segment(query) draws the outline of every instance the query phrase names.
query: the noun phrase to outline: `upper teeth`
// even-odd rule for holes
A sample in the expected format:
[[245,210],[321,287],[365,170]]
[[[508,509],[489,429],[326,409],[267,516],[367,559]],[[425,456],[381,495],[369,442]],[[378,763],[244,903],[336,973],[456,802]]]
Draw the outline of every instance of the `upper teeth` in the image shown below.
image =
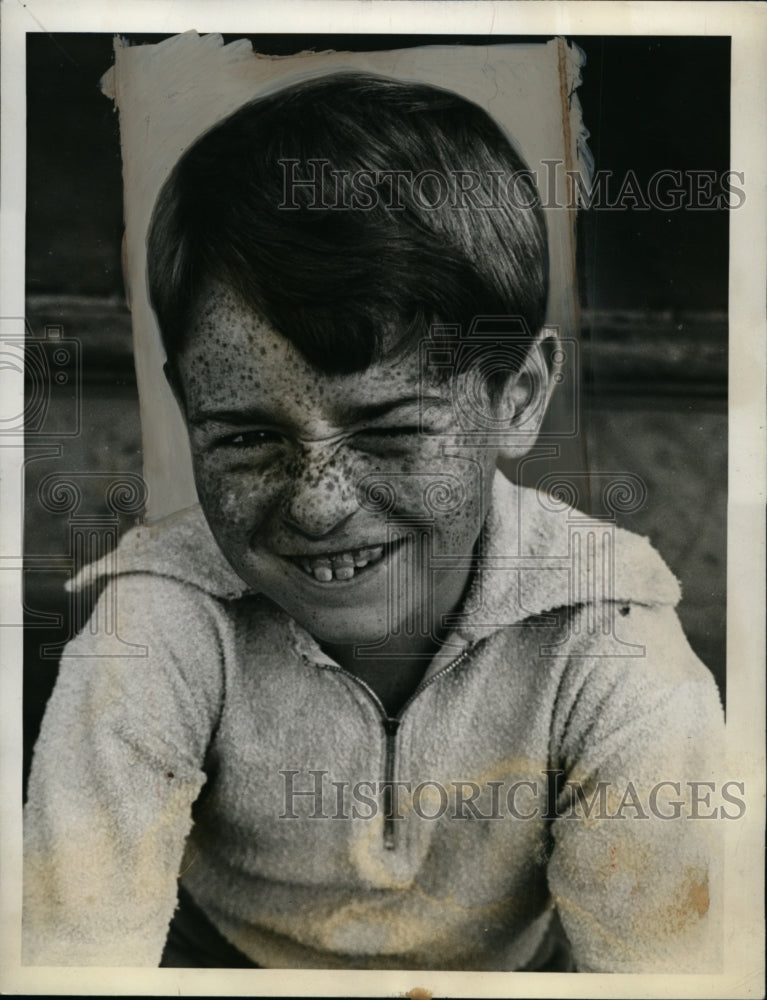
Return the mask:
[[347,580],[352,578],[357,570],[382,559],[384,547],[381,545],[372,547],[356,549],[314,557],[300,557],[298,561],[302,568],[320,582],[329,582],[334,579],[339,580]]

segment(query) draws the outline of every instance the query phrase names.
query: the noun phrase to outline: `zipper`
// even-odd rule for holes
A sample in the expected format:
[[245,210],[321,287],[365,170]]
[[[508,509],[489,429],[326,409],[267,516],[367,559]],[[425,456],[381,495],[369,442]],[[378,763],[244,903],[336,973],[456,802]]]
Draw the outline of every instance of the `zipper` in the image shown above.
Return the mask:
[[397,717],[385,717],[383,721],[385,737],[384,801],[383,845],[386,850],[394,850],[395,846],[394,791],[393,783],[395,775],[396,753],[396,738],[401,720]]
[[436,680],[458,668],[468,657],[470,650],[477,647],[478,643],[473,647],[466,647],[459,655],[420,684],[395,716],[389,716],[381,700],[372,688],[363,680],[339,665],[323,663],[315,664],[319,669],[324,669],[339,673],[352,679],[359,687],[363,688],[378,710],[384,731],[385,743],[384,778],[383,798],[384,808],[383,845],[386,850],[394,850],[396,846],[394,804],[395,800],[393,784],[396,772],[397,735],[404,713],[418,696]]

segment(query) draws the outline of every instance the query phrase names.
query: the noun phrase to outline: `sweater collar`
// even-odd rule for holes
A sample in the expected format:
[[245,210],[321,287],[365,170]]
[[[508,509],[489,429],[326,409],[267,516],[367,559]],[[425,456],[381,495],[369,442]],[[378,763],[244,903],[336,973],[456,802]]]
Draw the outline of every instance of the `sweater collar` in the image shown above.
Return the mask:
[[[649,605],[676,605],[680,596],[679,584],[647,539],[624,530],[609,521],[593,519],[541,492],[513,485],[498,472],[488,516],[478,544],[473,575],[463,606],[450,624],[459,638],[470,643],[500,628],[512,626],[528,618],[565,607],[608,601]],[[187,583],[219,599],[236,599],[253,593],[228,564],[220,551],[198,505],[148,527],[138,528],[126,533],[115,552],[82,569],[67,587],[77,590],[104,578],[121,574],[145,572]]]
[[229,565],[218,546],[199,506],[194,505],[150,525],[138,527],[126,532],[115,551],[84,567],[67,585],[68,590],[78,590],[110,577],[134,573],[146,573],[193,586],[210,595],[222,599],[236,599],[249,593],[248,587]]
[[475,570],[464,604],[452,625],[458,635],[472,642],[493,631],[563,608],[609,601],[623,604],[676,605],[680,597],[679,584],[648,539],[617,527],[612,521],[592,518],[544,493],[511,484],[498,473],[492,501],[478,547]]

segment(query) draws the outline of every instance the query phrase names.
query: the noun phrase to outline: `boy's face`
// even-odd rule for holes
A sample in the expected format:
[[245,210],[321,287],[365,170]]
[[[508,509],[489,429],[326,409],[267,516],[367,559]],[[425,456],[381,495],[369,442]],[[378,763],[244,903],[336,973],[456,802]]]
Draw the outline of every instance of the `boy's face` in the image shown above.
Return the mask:
[[465,444],[451,401],[451,385],[420,377],[418,348],[398,360],[376,364],[361,373],[327,376],[312,367],[290,342],[272,330],[228,289],[215,285],[204,296],[178,362],[200,502],[219,545],[229,562],[251,588],[265,594],[319,639],[332,643],[371,643],[405,629],[409,615],[418,615],[417,631],[438,627],[443,615],[456,609],[470,573],[469,560],[486,515],[495,468],[496,450],[474,438]]

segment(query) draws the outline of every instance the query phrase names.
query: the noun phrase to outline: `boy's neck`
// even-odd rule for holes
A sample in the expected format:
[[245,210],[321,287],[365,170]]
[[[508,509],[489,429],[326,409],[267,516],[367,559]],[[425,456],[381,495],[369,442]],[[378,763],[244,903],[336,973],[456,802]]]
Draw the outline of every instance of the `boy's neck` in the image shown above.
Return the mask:
[[342,667],[366,683],[380,699],[389,717],[395,716],[416,690],[431,662],[443,645],[439,638],[421,637],[415,640],[410,636],[402,640],[401,647],[393,639],[387,646],[386,656],[369,656],[361,657],[355,654],[356,645],[340,645],[321,643],[322,649]]
[[437,657],[442,661],[440,665],[445,665],[456,657],[455,647],[444,645],[449,631],[442,624],[446,615],[457,610],[462,604],[469,588],[471,573],[467,568],[462,574],[453,573],[446,576],[435,594],[431,618],[431,635],[389,634],[385,653],[378,656],[360,656],[356,654],[357,644],[336,644],[319,641],[322,649],[342,667],[366,683],[380,699],[389,717],[396,715],[416,690],[424,675]]

